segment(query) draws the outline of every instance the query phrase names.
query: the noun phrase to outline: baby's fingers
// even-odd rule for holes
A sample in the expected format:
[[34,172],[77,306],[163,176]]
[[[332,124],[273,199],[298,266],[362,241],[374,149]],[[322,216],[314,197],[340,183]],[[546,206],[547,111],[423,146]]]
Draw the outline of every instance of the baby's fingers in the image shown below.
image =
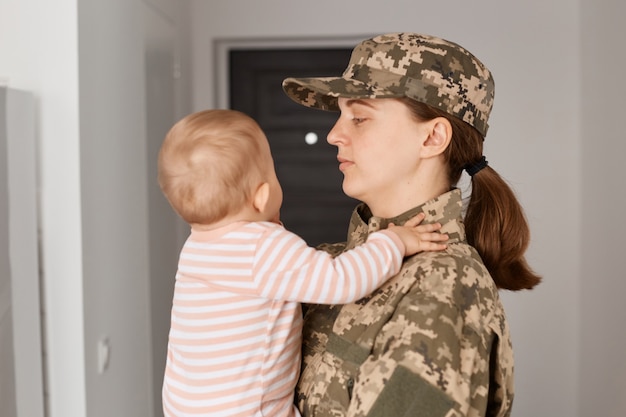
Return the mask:
[[447,241],[449,237],[447,234],[443,234],[438,232],[431,232],[429,233],[420,233],[419,235],[419,239],[423,242],[440,242]]
[[415,228],[416,232],[421,233],[434,232],[440,230],[442,226],[441,225],[440,223],[431,223],[433,224],[416,225]]

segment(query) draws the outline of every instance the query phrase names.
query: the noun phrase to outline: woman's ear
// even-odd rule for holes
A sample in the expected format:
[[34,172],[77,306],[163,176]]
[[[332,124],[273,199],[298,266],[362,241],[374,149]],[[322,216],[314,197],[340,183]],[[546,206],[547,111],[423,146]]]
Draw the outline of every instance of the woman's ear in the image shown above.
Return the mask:
[[449,121],[443,117],[437,117],[437,118],[430,120],[428,126],[428,136],[424,143],[423,152],[423,157],[436,156],[442,154],[447,149],[452,137],[452,127]]
[[269,199],[270,189],[269,183],[263,181],[257,188],[254,195],[253,201],[253,205],[255,209],[259,212],[264,212],[267,205]]

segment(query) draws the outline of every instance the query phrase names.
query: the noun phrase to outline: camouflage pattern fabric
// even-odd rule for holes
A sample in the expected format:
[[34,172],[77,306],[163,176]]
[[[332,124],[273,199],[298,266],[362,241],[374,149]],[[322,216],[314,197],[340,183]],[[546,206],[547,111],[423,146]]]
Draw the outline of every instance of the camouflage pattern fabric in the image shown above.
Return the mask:
[[442,417],[465,416],[510,416],[513,397],[513,356],[508,326],[497,289],[476,251],[467,244],[461,217],[461,192],[455,189],[394,219],[373,218],[363,204],[354,211],[349,230],[348,243],[324,246],[324,250],[336,254],[363,243],[371,232],[387,227],[390,222],[400,224],[420,212],[426,213],[425,222],[441,222],[443,232],[449,233],[448,250],[441,252],[425,252],[406,258],[400,272],[371,295],[352,304],[334,306],[320,305],[308,306],[305,317],[302,372],[296,391],[296,403],[303,417],[364,417],[417,416]]
[[457,44],[437,37],[411,33],[392,33],[378,36],[364,41],[355,47],[348,66],[341,77],[299,78],[288,78],[283,81],[283,88],[289,97],[303,105],[324,110],[338,110],[337,97],[355,98],[389,98],[408,97],[440,109],[464,121],[474,127],[485,137],[488,129],[488,118],[493,105],[495,86],[491,73],[475,56]]

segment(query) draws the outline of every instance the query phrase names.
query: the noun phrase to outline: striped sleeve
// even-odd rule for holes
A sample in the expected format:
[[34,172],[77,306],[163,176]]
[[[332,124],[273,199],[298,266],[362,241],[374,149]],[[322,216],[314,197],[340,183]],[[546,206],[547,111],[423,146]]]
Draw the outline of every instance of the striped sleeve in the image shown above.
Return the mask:
[[382,231],[371,234],[366,243],[334,258],[324,251],[319,251],[307,246],[305,242],[296,235],[281,228],[268,230],[258,244],[254,259],[254,267],[253,278],[261,296],[268,299],[324,304],[342,304],[355,301],[370,293],[386,280],[399,272],[404,252],[404,245],[395,233]]

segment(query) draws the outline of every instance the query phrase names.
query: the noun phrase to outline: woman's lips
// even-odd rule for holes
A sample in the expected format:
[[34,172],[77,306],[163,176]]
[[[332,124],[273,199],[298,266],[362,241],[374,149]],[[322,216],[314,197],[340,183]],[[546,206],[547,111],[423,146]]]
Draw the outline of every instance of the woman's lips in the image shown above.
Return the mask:
[[337,158],[337,159],[339,163],[339,170],[343,172],[344,171],[354,164],[353,162],[344,158],[340,157]]

